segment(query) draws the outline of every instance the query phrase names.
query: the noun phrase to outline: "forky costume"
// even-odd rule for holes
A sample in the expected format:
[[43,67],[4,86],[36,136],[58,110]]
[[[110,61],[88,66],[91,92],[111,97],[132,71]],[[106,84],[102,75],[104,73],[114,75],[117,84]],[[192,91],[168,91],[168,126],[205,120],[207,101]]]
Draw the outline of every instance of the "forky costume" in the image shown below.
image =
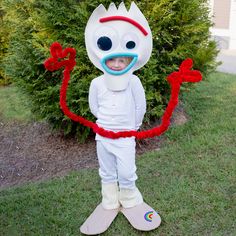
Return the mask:
[[[70,73],[75,65],[75,49],[69,48],[62,50],[60,43],[54,43],[51,47],[52,57],[45,62],[45,66],[50,72],[64,66],[64,77],[60,95],[60,104],[64,113],[73,120],[91,128],[96,133],[97,153],[99,164],[99,174],[101,178],[102,192],[102,201],[79,229],[83,234],[90,235],[100,234],[106,231],[119,212],[123,214],[134,228],[143,231],[149,231],[158,227],[161,222],[160,214],[142,200],[143,198],[135,183],[137,179],[135,160],[135,139],[147,138],[162,134],[169,126],[172,113],[178,102],[179,89],[182,82],[197,82],[201,80],[201,75],[199,71],[191,70],[193,60],[187,59],[182,63],[178,72],[174,72],[167,78],[171,86],[171,99],[163,116],[161,125],[150,130],[144,131],[136,131],[140,128],[146,109],[145,93],[140,79],[132,73],[144,66],[150,58],[152,50],[152,34],[148,23],[144,16],[133,1],[128,11],[122,1],[117,10],[116,4],[111,3],[107,11],[103,5],[99,5],[94,11],[88,21],[85,31],[85,40],[87,52],[91,62],[104,74],[92,80],[89,90],[89,106],[92,113],[97,119],[96,124],[71,112],[66,104],[66,91],[70,77]],[[119,58],[130,61],[125,68],[119,69],[109,67],[107,62]],[[69,56],[69,60],[60,60]]]
[[[138,69],[145,65],[149,59],[152,51],[152,37],[150,28],[146,19],[136,5],[133,2],[128,13],[123,1],[117,9],[114,3],[110,4],[108,12],[102,4],[93,12],[87,24],[85,31],[85,39],[87,52],[90,59],[104,74],[94,79],[91,83],[89,93],[89,103],[91,111],[97,119],[96,123],[107,130],[117,131],[134,130],[138,130],[142,123],[143,118],[146,111],[146,102],[144,90],[139,78],[133,74],[133,71]],[[142,196],[135,184],[137,178],[135,160],[135,138],[131,137],[112,139],[96,134],[97,152],[100,167],[99,172],[102,182],[102,202],[87,221],[81,228],[81,232],[86,233],[96,224],[103,225],[106,223],[110,224],[120,210],[131,222],[137,229],[146,230],[156,228],[161,222],[160,217],[155,211],[143,202]],[[130,64],[122,70],[112,70],[106,65],[106,61],[113,58],[131,58]],[[152,222],[145,221],[144,216],[148,212],[153,212]]]

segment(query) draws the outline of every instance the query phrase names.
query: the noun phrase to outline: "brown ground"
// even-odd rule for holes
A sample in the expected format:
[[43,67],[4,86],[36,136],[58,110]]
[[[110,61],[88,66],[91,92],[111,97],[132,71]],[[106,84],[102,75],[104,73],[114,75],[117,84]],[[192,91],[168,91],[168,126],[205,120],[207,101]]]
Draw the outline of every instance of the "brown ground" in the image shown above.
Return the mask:
[[[55,133],[52,132],[48,124],[39,122],[27,124],[11,123],[0,121],[0,189],[7,187],[14,186],[33,181],[48,179],[52,177],[65,175],[72,170],[78,170],[88,168],[97,168],[98,164],[96,156],[96,148],[94,138],[90,138],[85,144],[78,143],[75,139],[69,138],[64,138],[59,132]],[[143,140],[137,142],[137,151],[138,155],[154,150],[159,150],[164,140],[163,138],[154,137],[156,138]],[[179,108],[175,113],[173,121],[176,125],[179,125],[185,123],[187,119],[182,109]]]

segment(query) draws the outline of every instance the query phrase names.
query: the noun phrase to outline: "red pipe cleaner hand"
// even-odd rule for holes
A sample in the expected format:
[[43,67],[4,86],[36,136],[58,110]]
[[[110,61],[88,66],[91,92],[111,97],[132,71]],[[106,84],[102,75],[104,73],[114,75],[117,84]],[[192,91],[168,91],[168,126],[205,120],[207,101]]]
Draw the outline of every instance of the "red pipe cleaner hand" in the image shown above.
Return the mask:
[[65,67],[63,74],[64,74],[63,80],[60,92],[60,106],[66,116],[67,116],[74,121],[91,128],[96,133],[108,138],[115,139],[122,137],[130,137],[134,136],[138,139],[149,138],[160,135],[165,132],[168,128],[170,124],[170,119],[174,110],[178,103],[178,98],[181,84],[184,82],[197,82],[201,81],[202,77],[201,73],[196,70],[191,70],[193,64],[192,59],[188,58],[181,63],[179,70],[170,74],[167,79],[171,86],[171,93],[170,100],[165,111],[160,125],[151,129],[139,132],[134,130],[115,132],[106,130],[94,123],[70,111],[67,105],[66,100],[66,94],[70,77],[70,73],[73,69],[76,64],[75,60],[76,52],[75,48],[67,48],[63,50],[61,45],[57,41],[51,45],[50,50],[52,57],[46,60],[44,64],[45,68],[50,71],[54,71],[60,69],[61,67]]
[[[73,70],[73,69],[76,64],[75,58],[76,56],[76,50],[73,48],[67,48],[63,50],[61,45],[57,42],[55,42],[51,45],[50,50],[52,57],[46,60],[44,63],[45,68],[50,71],[54,71],[60,69],[61,67],[65,67],[66,69],[70,71]],[[66,60],[61,60],[61,59],[69,58]]]
[[201,73],[197,70],[191,70],[192,66],[193,66],[193,62],[191,58],[186,58],[181,64],[178,72],[174,72],[170,74],[167,78],[168,82],[172,85],[176,84],[180,84],[183,82],[197,82],[201,81],[202,77]]

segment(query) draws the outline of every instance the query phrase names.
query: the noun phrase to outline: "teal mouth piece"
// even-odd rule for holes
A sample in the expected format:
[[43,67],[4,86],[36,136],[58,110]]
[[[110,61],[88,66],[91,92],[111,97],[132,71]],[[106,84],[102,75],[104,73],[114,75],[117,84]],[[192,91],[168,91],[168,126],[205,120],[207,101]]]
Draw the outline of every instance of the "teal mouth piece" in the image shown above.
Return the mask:
[[[135,64],[136,63],[138,59],[138,55],[133,53],[116,53],[108,55],[101,59],[101,64],[105,71],[110,74],[115,75],[122,75],[129,71]],[[129,65],[123,70],[117,71],[111,69],[107,67],[106,62],[107,60],[112,58],[116,58],[117,57],[126,57],[133,58]]]

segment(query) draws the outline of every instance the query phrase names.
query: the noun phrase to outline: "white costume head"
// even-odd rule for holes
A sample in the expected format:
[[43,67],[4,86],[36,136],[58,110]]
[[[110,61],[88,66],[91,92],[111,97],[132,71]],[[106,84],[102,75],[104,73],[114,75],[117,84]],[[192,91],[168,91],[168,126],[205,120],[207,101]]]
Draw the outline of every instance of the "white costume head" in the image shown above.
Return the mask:
[[[104,73],[105,82],[108,89],[116,91],[125,89],[129,83],[130,75],[136,70],[137,70],[146,64],[151,55],[152,49],[152,34],[148,23],[144,16],[135,3],[133,1],[128,12],[123,2],[121,2],[117,10],[115,3],[111,3],[107,11],[102,4],[97,7],[89,18],[85,31],[85,40],[87,52],[90,59],[93,64]],[[127,57],[132,59],[129,65],[124,69],[119,71],[110,69],[106,64],[107,59],[116,58],[118,57]]]

